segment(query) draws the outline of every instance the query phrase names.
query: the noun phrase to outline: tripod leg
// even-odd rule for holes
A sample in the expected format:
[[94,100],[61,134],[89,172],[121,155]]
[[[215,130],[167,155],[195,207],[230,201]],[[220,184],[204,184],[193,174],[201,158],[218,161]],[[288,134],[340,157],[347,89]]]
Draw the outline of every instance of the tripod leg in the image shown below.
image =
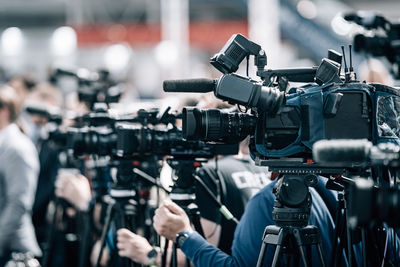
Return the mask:
[[257,267],[261,267],[264,259],[266,249],[267,245],[265,242],[265,240],[263,240],[263,242],[259,255],[257,263]]
[[164,253],[162,254],[161,263],[161,267],[166,267],[166,262],[168,251],[169,240],[167,238],[165,241],[164,249]]
[[362,239],[362,253],[363,263],[363,267],[366,267],[367,265],[366,247],[366,235],[365,228],[363,228],[361,229]]
[[[125,215],[125,227],[130,230],[134,232],[137,228],[136,229],[136,224],[134,218],[133,219],[131,215]],[[138,266],[140,265],[134,262],[129,259],[125,259],[127,263],[127,266],[131,267]]]
[[170,267],[177,267],[177,249],[176,244],[173,244],[173,248],[171,256]]
[[54,242],[56,231],[56,225],[58,213],[59,209],[62,208],[61,202],[59,198],[56,198],[55,203],[55,207],[53,216],[48,236],[47,237],[46,247],[47,246],[46,251],[44,251],[44,254],[42,262],[42,266],[45,267],[49,266],[54,246]]
[[304,267],[310,266],[309,265],[309,263],[307,259],[306,254],[305,247],[301,245],[297,246],[299,247],[300,254],[303,262]]
[[277,245],[276,248],[275,253],[273,259],[273,261],[271,267],[273,267],[277,266],[277,264],[278,262],[281,249],[281,245]]
[[102,258],[103,251],[105,244],[107,232],[108,232],[112,216],[112,212],[114,207],[114,204],[110,204],[107,208],[106,219],[105,224],[102,231],[100,242],[100,249],[98,257],[95,266],[98,267],[100,266],[101,256]]
[[341,261],[346,259],[342,258],[341,254],[343,251],[347,252],[347,250],[346,243],[347,245],[346,238],[346,230],[345,223],[343,220],[342,223],[340,225],[340,231],[338,245],[338,249],[336,250],[335,261],[335,265],[331,266],[332,267],[339,265],[343,262]]
[[[126,203],[117,202],[115,205],[115,211],[116,215],[114,221],[117,230],[118,229],[125,228],[133,232],[135,232],[135,222],[134,213],[128,213],[126,209]],[[130,260],[129,258],[123,257],[118,256],[120,262],[120,266],[125,267],[139,266],[140,265]],[[117,240],[115,240],[115,245],[117,242]],[[117,247],[116,250],[118,250]]]
[[330,262],[330,267],[334,267],[336,263],[337,257],[337,250],[339,250],[339,239],[341,228],[340,224],[342,219],[342,207],[341,202],[339,202],[338,207],[336,214],[335,227],[335,234],[333,248],[332,254]]
[[348,264],[352,265],[353,260],[352,253],[352,243],[350,227],[348,223],[348,217],[349,219],[348,213],[347,204],[345,201],[345,223],[347,239],[348,258]]
[[321,267],[325,267],[326,266],[324,261],[322,251],[321,244],[318,243],[316,246],[317,246],[318,253],[320,258]]
[[87,265],[88,261],[89,250],[91,227],[91,222],[89,214],[88,214],[83,213],[82,216],[83,230],[81,236],[81,240],[80,244],[79,255],[78,266],[80,267],[84,267]]

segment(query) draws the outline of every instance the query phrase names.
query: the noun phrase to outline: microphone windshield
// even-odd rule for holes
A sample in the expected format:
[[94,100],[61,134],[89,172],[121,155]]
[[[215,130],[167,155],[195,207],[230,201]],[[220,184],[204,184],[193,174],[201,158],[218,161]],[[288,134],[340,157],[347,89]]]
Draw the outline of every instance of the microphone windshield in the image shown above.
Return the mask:
[[215,80],[211,79],[208,79],[200,78],[198,79],[194,79],[172,80],[165,80],[163,83],[163,90],[166,92],[183,92],[202,93],[213,92],[215,88],[216,84]]
[[321,140],[315,143],[313,147],[313,158],[316,162],[323,163],[329,163],[335,165],[346,165],[354,163],[360,163],[369,161],[369,156],[372,143],[365,139],[352,140],[350,139],[348,140]]

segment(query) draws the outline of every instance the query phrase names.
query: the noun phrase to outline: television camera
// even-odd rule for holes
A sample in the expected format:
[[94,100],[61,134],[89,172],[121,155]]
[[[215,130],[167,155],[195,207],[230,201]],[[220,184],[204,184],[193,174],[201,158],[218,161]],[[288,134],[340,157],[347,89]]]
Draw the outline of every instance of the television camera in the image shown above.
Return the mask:
[[[390,226],[396,227],[400,226],[400,216],[397,214],[400,207],[400,188],[395,179],[393,184],[381,180],[378,182],[363,176],[363,178],[359,176],[351,180],[348,190],[348,217],[350,228],[355,229],[359,226],[370,226],[375,223],[379,223],[386,222]],[[374,167],[389,167],[398,170],[400,167],[400,146],[390,143],[382,143],[375,146],[368,140],[322,140],[315,143],[313,149],[314,159],[318,162],[324,163],[331,162],[339,166],[347,167],[357,164],[361,167],[365,168]]]
[[368,32],[364,34],[360,33],[354,36],[354,49],[358,52],[364,52],[373,56],[380,57],[385,57],[392,65],[392,71],[396,78],[400,78],[400,23],[393,23],[381,15],[371,11],[357,11],[359,12],[345,14],[344,19],[350,22],[353,22],[363,27]]
[[[348,69],[346,63],[345,74],[341,74],[342,55],[334,51],[329,51],[328,58],[323,59],[318,67],[271,70],[265,69],[266,61],[266,54],[260,47],[240,34],[235,34],[226,44],[222,50],[211,59],[211,64],[224,74],[218,79],[214,80],[201,79],[173,80],[164,81],[163,86],[165,92],[214,92],[216,97],[229,103],[239,105],[251,110],[251,114],[241,112],[234,114],[187,108],[183,110],[183,138],[220,142],[230,139],[242,139],[249,134],[251,138],[250,149],[253,158],[259,165],[267,165],[281,173],[339,173],[343,170],[332,168],[327,164],[310,164],[312,146],[316,141],[324,139],[367,139],[375,143],[390,141],[398,143],[398,130],[391,122],[398,112],[397,106],[392,104],[399,100],[400,95],[397,89],[385,85],[361,83],[355,80],[352,64]],[[259,80],[231,73],[237,70],[242,60],[253,54]],[[288,81],[307,83],[302,87],[288,88]],[[390,115],[384,114],[388,109]]]
[[[229,140],[240,140],[250,134],[250,153],[256,164],[268,166],[271,171],[282,175],[274,187],[275,198],[273,216],[276,226],[268,226],[264,233],[263,244],[257,266],[261,266],[267,244],[281,245],[291,235],[299,247],[315,245],[319,248],[319,232],[315,227],[307,225],[311,208],[311,200],[308,187],[317,185],[317,174],[342,174],[349,166],[334,165],[331,161],[317,162],[312,161],[312,145],[320,140],[331,139],[367,139],[374,144],[391,142],[399,145],[399,127],[397,123],[400,95],[397,89],[386,85],[359,83],[353,70],[350,45],[350,63],[348,68],[343,46],[343,54],[330,50],[318,67],[273,70],[266,69],[267,57],[261,47],[239,34],[232,36],[219,53],[212,57],[210,63],[224,74],[217,80],[204,79],[172,80],[164,81],[163,86],[165,92],[213,92],[217,98],[239,106],[239,114],[227,114],[220,112],[187,108],[183,110],[183,138],[225,143]],[[234,73],[245,58],[249,61],[249,56],[254,56],[254,63],[257,68],[257,79],[245,76]],[[298,87],[289,88],[289,82],[301,82],[306,84]],[[300,250],[300,255],[304,265],[308,266],[307,256]],[[272,266],[277,264],[280,251],[276,249]],[[348,259],[352,263],[352,254],[349,250]],[[344,58],[344,72],[342,73],[342,58]],[[308,236],[308,240],[302,240],[301,236]],[[323,261],[321,251],[319,255],[323,266]]]
[[122,84],[112,79],[109,72],[103,69],[96,71],[91,71],[87,69],[81,68],[75,71],[58,68],[53,71],[49,81],[56,82],[62,77],[72,77],[77,81],[78,87],[77,91],[79,100],[87,105],[89,109],[92,109],[95,103],[100,103],[98,102],[109,104],[118,102],[121,96],[124,91]]

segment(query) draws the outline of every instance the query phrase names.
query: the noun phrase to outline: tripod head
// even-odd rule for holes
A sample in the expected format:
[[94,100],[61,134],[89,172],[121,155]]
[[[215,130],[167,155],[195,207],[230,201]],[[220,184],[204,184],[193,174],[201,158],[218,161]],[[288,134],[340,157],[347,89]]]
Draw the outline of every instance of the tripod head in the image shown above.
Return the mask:
[[195,180],[193,174],[197,168],[201,166],[202,162],[207,161],[204,159],[184,159],[173,157],[166,160],[173,169],[175,173],[174,185],[170,194],[171,199],[184,209],[190,205],[195,201],[195,191],[194,187],[195,185]]
[[[111,185],[112,194],[115,190],[135,192],[134,195],[129,195],[133,198],[137,191],[143,189],[147,189],[154,185],[157,185],[155,179],[151,177],[158,177],[161,166],[158,158],[154,156],[149,156],[147,157],[125,158],[121,158],[113,159],[112,166],[116,168],[117,171],[114,179]],[[141,171],[134,171],[135,168]],[[152,180],[147,179],[151,179],[146,176],[150,176]]]
[[273,192],[276,197],[273,209],[272,217],[277,226],[285,226],[304,227],[308,224],[311,208],[312,201],[310,192],[308,187],[313,187],[317,185],[318,179],[316,175],[312,174],[303,175],[291,174],[285,174],[277,181],[273,189]]
[[195,172],[196,168],[200,167],[203,163],[208,161],[205,159],[184,159],[173,157],[168,159],[167,160],[168,164],[174,169],[176,178],[174,181],[175,186],[181,188],[185,189],[194,186],[194,182],[195,180],[193,177],[193,173]]

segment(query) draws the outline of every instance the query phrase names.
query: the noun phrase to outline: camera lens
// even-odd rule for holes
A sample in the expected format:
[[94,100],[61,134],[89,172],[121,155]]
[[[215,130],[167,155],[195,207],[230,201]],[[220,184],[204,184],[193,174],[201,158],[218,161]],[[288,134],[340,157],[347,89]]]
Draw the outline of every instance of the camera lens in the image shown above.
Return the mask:
[[116,136],[111,129],[101,128],[95,128],[91,129],[87,128],[69,128],[67,132],[67,146],[68,150],[72,152],[78,156],[87,154],[106,155],[110,154],[116,143]]
[[244,138],[255,130],[256,118],[252,115],[244,113],[240,113],[234,112],[230,113],[224,112],[218,109],[212,109],[202,110],[195,108],[184,108],[182,112],[182,125],[183,137],[188,140],[218,141],[225,142],[237,142],[243,140]]

